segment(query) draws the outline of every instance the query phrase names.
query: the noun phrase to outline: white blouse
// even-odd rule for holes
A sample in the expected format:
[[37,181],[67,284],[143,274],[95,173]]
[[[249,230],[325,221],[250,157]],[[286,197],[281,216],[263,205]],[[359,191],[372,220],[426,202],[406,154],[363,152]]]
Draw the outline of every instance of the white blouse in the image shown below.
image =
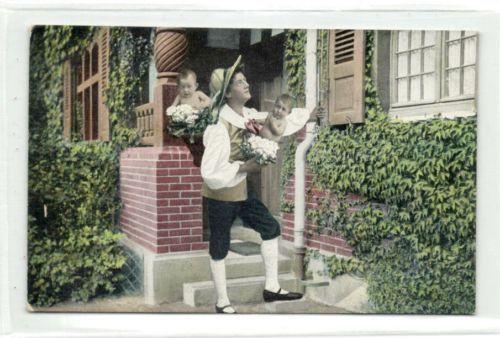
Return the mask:
[[[208,126],[204,132],[203,141],[205,148],[201,163],[201,176],[208,187],[215,190],[235,186],[246,178],[246,173],[238,173],[239,167],[244,162],[240,161],[229,162],[230,154],[230,139],[226,127],[219,121],[217,124]],[[219,117],[221,117],[228,122],[240,129],[245,129],[245,122],[251,119],[262,120],[266,118],[268,114],[267,112],[258,112],[254,109],[243,107],[243,116],[240,115],[226,104],[221,109]],[[287,121],[287,125],[297,131],[303,126],[309,117],[309,112],[304,109],[300,109],[300,122],[291,123],[291,121]],[[294,108],[289,116],[296,116],[299,109]],[[286,130],[285,135],[291,135],[290,130],[287,134]],[[307,112],[307,118],[303,117]]]

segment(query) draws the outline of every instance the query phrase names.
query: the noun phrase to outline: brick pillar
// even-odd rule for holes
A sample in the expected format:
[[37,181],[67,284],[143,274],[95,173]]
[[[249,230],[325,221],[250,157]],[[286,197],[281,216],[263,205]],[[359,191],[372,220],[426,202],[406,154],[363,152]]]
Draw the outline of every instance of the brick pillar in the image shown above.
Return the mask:
[[120,225],[124,233],[133,241],[154,253],[160,253],[201,250],[208,248],[208,243],[202,240],[202,207],[201,190],[202,180],[199,169],[193,165],[193,160],[189,151],[186,146],[167,146],[163,147],[149,147],[129,148],[120,155],[120,191],[123,205],[120,218]]

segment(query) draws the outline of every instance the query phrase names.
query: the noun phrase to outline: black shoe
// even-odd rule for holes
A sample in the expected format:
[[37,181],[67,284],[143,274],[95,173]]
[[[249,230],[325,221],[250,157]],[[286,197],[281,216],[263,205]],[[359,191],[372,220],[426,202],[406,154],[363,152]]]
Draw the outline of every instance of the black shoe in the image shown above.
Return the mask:
[[217,305],[215,306],[216,312],[216,313],[229,314],[235,314],[237,313],[235,309],[235,311],[231,313],[232,312],[224,312],[224,308],[225,309],[229,307],[232,307],[232,305],[228,304],[230,305],[227,305],[222,307],[218,307]]
[[286,294],[280,294],[281,288],[276,293],[264,289],[263,293],[263,297],[265,302],[284,301],[289,301],[301,299],[303,296],[303,294],[294,292],[289,292]]

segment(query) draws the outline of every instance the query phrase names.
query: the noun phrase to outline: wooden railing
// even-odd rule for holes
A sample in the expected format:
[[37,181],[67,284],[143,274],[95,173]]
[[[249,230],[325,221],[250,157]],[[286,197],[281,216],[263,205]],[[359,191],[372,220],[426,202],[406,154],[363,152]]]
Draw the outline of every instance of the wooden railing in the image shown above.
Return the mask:
[[154,145],[154,102],[149,102],[151,103],[144,104],[135,108],[136,116],[136,127],[141,137],[141,145]]

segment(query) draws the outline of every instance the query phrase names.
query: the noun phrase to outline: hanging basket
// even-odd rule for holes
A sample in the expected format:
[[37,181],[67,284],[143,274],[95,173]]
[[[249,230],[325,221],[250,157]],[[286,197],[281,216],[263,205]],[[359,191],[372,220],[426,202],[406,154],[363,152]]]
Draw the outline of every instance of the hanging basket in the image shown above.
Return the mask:
[[190,136],[186,135],[183,135],[182,138],[185,143],[190,151],[193,157],[193,162],[195,166],[200,167],[201,163],[201,161],[204,151],[203,138],[203,134],[198,134],[193,137],[193,142],[191,142]]

